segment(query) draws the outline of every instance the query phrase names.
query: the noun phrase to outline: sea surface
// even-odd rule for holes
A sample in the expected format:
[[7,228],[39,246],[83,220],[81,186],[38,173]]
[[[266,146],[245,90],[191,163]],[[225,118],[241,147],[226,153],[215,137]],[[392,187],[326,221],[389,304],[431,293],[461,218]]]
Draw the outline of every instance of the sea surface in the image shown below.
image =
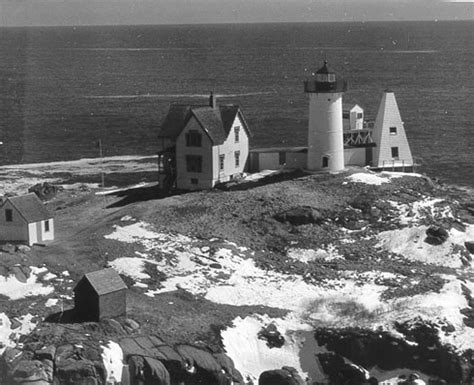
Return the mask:
[[374,119],[383,91],[388,88],[395,92],[412,150],[421,171],[451,183],[474,187],[474,22],[389,22],[143,26],[0,28],[0,142],[0,164],[58,161],[100,156],[96,142],[101,138],[104,156],[157,153],[159,145],[156,133],[171,102],[203,103],[211,90],[225,103],[240,103],[253,133],[251,147],[301,145],[306,143],[308,100],[303,90],[303,81],[327,59],[332,68],[348,80],[349,86],[344,102],[357,102]]

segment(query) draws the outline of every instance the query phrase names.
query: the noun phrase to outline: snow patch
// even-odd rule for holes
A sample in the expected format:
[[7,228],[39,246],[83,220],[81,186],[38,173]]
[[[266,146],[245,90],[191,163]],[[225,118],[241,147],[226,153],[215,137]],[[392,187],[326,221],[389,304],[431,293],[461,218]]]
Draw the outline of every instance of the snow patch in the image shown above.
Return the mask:
[[[324,376],[319,368],[319,362],[316,358],[315,354],[327,351],[323,348],[319,347],[313,336],[312,327],[291,316],[284,318],[271,318],[267,316],[254,315],[243,318],[237,317],[233,322],[233,326],[221,332],[223,344],[228,355],[233,359],[235,366],[247,380],[258,381],[258,378],[263,371],[277,369],[287,365],[293,367],[304,376],[309,375],[313,381],[324,380]],[[265,341],[257,337],[259,331],[270,323],[274,324],[285,339],[284,345],[280,348],[270,348]]]
[[0,276],[0,294],[8,297],[12,300],[16,300],[30,296],[43,295],[47,295],[53,292],[54,288],[50,286],[45,286],[41,283],[37,282],[37,274],[46,271],[41,268],[31,267],[31,273],[26,282],[21,282],[13,275],[7,276],[9,277]]
[[106,346],[101,345],[102,351],[101,355],[107,374],[106,383],[112,383],[110,384],[120,383],[122,379],[123,361],[123,352],[119,344],[118,344],[110,340]]
[[54,306],[58,303],[58,299],[49,298],[46,302],[45,305],[45,307],[50,307]]
[[454,229],[450,230],[450,236],[442,245],[432,245],[425,242],[427,226],[420,226],[416,227],[407,227],[402,229],[386,231],[380,233],[376,236],[380,241],[377,246],[394,253],[400,254],[408,259],[447,267],[458,268],[463,266],[460,253],[453,250],[453,245],[463,245],[464,241],[474,232],[474,226],[469,226],[468,231],[464,232],[460,232]]
[[126,257],[122,257],[114,260],[108,263],[108,265],[116,270],[120,274],[126,275],[135,280],[150,279],[151,277],[147,274],[143,272],[144,268],[144,264],[147,260],[143,258]]
[[374,185],[380,185],[383,183],[390,183],[390,178],[388,177],[382,177],[378,175],[369,173],[355,173],[345,178],[351,181],[357,183],[362,183]]
[[8,316],[4,313],[0,313],[0,354],[2,354],[6,347],[11,347],[15,346],[17,342],[21,335],[25,335],[30,333],[36,326],[32,321],[33,316],[29,314],[15,319],[20,323],[20,326],[14,329],[11,328],[12,324]]

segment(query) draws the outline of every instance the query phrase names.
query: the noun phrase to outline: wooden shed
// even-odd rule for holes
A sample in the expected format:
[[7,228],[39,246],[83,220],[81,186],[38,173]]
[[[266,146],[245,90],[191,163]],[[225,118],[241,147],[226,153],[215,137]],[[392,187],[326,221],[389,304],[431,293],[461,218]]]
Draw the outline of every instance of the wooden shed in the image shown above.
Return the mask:
[[83,276],[76,285],[74,289],[75,297],[75,310],[78,317],[84,321],[98,321],[104,318],[111,318],[121,316],[126,314],[126,299],[127,287],[117,272],[111,268],[105,269],[88,273]]

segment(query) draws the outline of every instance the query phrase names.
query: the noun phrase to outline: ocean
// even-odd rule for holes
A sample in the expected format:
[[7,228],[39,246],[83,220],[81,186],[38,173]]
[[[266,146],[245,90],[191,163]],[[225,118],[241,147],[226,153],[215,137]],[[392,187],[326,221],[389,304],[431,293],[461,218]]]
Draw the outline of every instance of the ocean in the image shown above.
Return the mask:
[[388,88],[395,92],[413,154],[420,165],[418,170],[450,183],[474,187],[474,131],[473,127],[474,55],[474,22],[470,21],[441,22],[390,22],[203,25],[155,26],[103,26],[67,27],[0,28],[0,142],[0,164],[44,162],[100,156],[96,144],[101,139],[105,156],[120,155],[149,155],[157,152],[159,145],[156,133],[171,102],[202,103],[212,90],[223,103],[240,103],[252,132],[251,147],[305,145],[307,137],[308,98],[303,91],[303,81],[327,59],[330,67],[348,80],[349,88],[343,102],[361,104],[369,117],[375,117],[383,91]]

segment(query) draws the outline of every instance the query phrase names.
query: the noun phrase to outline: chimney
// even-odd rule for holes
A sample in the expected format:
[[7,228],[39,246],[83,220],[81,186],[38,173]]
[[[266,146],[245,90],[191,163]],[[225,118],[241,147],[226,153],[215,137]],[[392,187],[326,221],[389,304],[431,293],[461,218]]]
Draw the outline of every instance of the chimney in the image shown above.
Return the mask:
[[217,106],[216,97],[214,95],[212,91],[210,92],[209,101],[209,106],[213,108],[214,110]]

